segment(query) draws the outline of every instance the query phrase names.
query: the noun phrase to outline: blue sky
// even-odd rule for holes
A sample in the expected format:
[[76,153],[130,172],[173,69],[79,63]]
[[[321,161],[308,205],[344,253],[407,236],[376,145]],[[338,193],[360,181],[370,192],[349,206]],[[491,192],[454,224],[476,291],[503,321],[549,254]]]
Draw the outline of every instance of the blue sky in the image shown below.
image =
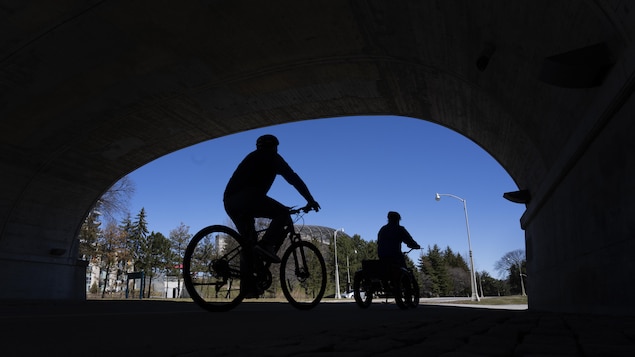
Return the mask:
[[[499,277],[493,266],[506,252],[524,248],[524,235],[519,222],[525,206],[506,201],[502,196],[504,192],[518,189],[509,175],[487,152],[465,137],[444,127],[418,119],[389,116],[368,116],[311,120],[268,127],[231,135],[201,143],[164,156],[130,173],[129,177],[135,184],[135,193],[130,202],[130,211],[133,218],[143,206],[146,210],[150,231],[160,232],[166,236],[182,223],[190,227],[191,234],[210,224],[230,224],[222,203],[223,190],[234,169],[244,156],[254,149],[257,137],[266,133],[276,135],[280,141],[279,152],[303,179],[322,208],[318,213],[313,212],[305,216],[305,224],[320,225],[344,230],[349,235],[357,234],[367,241],[376,240],[377,231],[385,222],[388,210],[400,211],[402,223],[425,250],[436,243],[444,250],[446,246],[468,258],[468,242],[462,201],[444,196],[438,203],[434,198],[436,192],[454,195],[466,199],[474,263],[477,271],[487,270],[493,277]],[[289,206],[305,205],[304,199],[279,176],[270,192],[270,196]],[[416,262],[420,253],[415,251],[409,255]]]

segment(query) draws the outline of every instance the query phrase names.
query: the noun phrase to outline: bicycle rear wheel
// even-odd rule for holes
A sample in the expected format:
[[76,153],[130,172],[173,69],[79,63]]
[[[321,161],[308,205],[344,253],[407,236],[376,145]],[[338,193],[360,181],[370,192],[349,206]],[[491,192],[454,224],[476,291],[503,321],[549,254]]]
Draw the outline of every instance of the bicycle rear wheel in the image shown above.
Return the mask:
[[369,279],[365,277],[362,271],[359,271],[354,274],[353,286],[354,294],[354,299],[358,306],[362,308],[368,308],[372,303],[373,293],[372,283]]
[[213,225],[205,228],[196,233],[189,243],[184,254],[183,267],[184,284],[190,296],[200,307],[213,312],[227,311],[238,305],[244,298],[245,294],[241,289],[241,265],[246,265],[242,252],[240,235],[231,228],[220,225]]
[[321,300],[325,291],[327,278],[325,262],[318,248],[310,242],[304,241],[299,241],[293,243],[285,252],[281,260],[280,271],[280,278],[282,290],[285,296],[291,305],[301,310],[307,310],[316,306]]

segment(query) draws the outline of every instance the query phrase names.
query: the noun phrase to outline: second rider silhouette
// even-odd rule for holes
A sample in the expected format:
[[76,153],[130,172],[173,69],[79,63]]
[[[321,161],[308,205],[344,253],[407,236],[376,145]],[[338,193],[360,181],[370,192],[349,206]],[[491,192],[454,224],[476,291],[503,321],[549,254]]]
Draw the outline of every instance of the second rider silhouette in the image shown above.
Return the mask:
[[420,245],[415,241],[405,227],[400,225],[401,215],[397,212],[393,211],[389,211],[387,215],[388,223],[380,228],[377,241],[378,247],[378,255],[381,260],[390,264],[394,264],[400,267],[406,267],[406,262],[403,254],[401,250],[401,244],[404,243],[410,248],[415,249],[420,249]]

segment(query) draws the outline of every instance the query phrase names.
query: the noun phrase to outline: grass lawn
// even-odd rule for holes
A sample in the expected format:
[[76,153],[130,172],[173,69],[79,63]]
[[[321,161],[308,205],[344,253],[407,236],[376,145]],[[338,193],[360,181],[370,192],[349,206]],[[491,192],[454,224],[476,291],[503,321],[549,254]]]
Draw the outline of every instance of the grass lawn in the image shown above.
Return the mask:
[[456,304],[484,305],[518,305],[527,304],[528,302],[527,296],[514,295],[512,296],[506,296],[484,297],[479,301],[465,300],[452,301],[447,303]]
[[[527,304],[527,296],[514,295],[512,296],[499,296],[485,297],[478,301],[473,301],[468,298],[458,300],[444,301],[435,301],[434,304],[458,304],[481,305],[518,305]],[[126,299],[121,296],[107,296],[103,298],[98,294],[88,294],[87,300],[138,300],[138,295]],[[286,298],[260,298],[256,299],[247,299],[242,302],[248,302],[252,301],[257,302],[287,302]],[[143,298],[143,300],[169,301],[176,302],[191,302],[193,301],[189,298],[168,299],[160,297],[153,297],[151,298]],[[323,298],[322,302],[349,302],[353,303],[355,299],[343,299]],[[379,301],[384,298],[374,298],[373,300]],[[424,298],[420,303],[426,303]]]

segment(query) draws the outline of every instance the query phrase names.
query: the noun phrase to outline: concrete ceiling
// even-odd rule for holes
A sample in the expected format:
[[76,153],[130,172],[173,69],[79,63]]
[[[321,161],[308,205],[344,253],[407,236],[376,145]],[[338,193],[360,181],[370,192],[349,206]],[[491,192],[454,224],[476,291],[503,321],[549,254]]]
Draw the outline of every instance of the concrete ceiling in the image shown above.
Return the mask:
[[[38,1],[1,1],[0,6],[0,164],[0,257],[44,261],[75,258],[69,249],[88,210],[98,197],[122,176],[163,155],[200,142],[259,127],[304,120],[354,115],[399,115],[431,121],[461,133],[490,153],[507,171],[522,190],[539,191],[552,167],[571,157],[567,144],[585,135],[616,97],[601,83],[616,81],[610,88],[616,92],[625,85],[623,72],[633,68],[623,63],[635,32],[633,12],[628,1],[444,1],[131,1]],[[67,250],[60,258],[49,255],[56,246]]]

